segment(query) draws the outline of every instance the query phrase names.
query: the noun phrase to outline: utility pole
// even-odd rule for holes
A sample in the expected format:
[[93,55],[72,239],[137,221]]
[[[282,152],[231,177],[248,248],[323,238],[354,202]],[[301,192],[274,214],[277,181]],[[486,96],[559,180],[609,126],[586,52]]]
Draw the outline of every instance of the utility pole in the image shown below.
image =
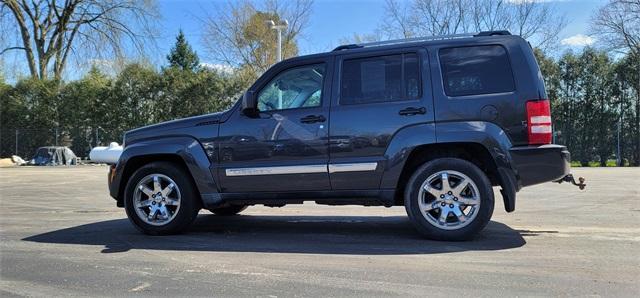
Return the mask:
[[18,142],[19,136],[18,138],[19,132],[18,128],[17,130],[16,128],[15,135],[15,155],[18,156],[19,156],[18,153]]
[[[285,20],[281,20],[280,24],[276,24],[273,20],[270,20],[266,21],[267,25],[272,29],[276,30],[277,32],[277,62],[280,62],[282,59],[282,30],[287,28],[288,24],[288,22],[285,18]],[[278,109],[283,109],[282,93],[280,90],[278,93]]]

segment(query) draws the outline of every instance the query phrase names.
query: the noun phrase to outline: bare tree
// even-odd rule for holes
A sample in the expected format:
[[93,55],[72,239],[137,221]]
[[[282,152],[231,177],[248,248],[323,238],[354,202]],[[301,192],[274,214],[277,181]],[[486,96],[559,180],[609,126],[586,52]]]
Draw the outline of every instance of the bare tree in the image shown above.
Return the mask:
[[153,21],[156,16],[154,2],[150,0],[67,0],[63,1],[49,0],[1,0],[0,15],[8,9],[10,17],[4,17],[0,22],[1,29],[6,32],[16,32],[16,44],[7,44],[12,38],[2,38],[3,46],[0,55],[12,50],[23,51],[32,77],[44,79],[52,73],[55,79],[60,79],[70,56],[78,58],[88,58],[105,57],[111,54],[121,56],[127,47],[141,52],[152,35]]
[[594,16],[592,20],[592,31],[602,43],[606,44],[611,49],[616,50],[620,50],[624,52],[630,51],[636,53],[640,53],[640,0],[613,0],[601,8]]
[[521,0],[415,0],[404,2],[396,0],[386,0],[386,16],[379,29],[386,33],[386,38],[404,38],[408,37],[452,34],[493,30],[509,30],[513,33],[532,40],[536,47],[546,49],[554,46],[562,29],[567,24],[564,15],[560,15],[553,10],[552,4],[539,1]]
[[277,23],[283,20],[287,20],[289,24],[283,32],[283,57],[291,57],[297,55],[298,51],[296,40],[300,37],[303,31],[308,26],[312,5],[312,0],[304,0],[286,1],[282,3],[275,0],[263,2],[259,5],[249,1],[235,2],[229,2],[216,8],[217,13],[209,16],[204,20],[205,33],[203,38],[203,42],[209,54],[217,61],[235,67],[241,67],[248,72],[250,76],[255,76],[263,72],[271,66],[276,61],[276,32],[264,22],[271,20]]

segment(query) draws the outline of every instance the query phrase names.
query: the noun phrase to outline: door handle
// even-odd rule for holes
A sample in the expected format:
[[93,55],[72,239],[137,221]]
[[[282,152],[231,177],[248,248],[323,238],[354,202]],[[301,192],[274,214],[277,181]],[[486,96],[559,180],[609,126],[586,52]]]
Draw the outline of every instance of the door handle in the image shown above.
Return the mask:
[[426,114],[426,108],[424,107],[409,107],[399,111],[399,115],[408,116],[410,116],[420,114]]
[[308,123],[325,122],[326,120],[326,118],[322,115],[309,115],[300,119],[300,122],[304,123]]

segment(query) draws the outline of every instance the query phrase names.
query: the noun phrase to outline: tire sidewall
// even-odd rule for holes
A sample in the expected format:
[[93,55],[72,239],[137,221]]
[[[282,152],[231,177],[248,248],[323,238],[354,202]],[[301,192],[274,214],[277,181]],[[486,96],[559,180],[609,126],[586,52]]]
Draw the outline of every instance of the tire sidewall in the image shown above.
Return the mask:
[[[492,215],[494,207],[494,196],[492,187],[490,182],[486,175],[474,164],[465,160],[454,158],[440,158],[426,163],[417,169],[410,179],[405,190],[405,208],[408,215],[415,227],[424,235],[428,238],[436,240],[441,240],[456,241],[467,240],[478,234],[488,223]],[[450,170],[459,172],[468,176],[477,186],[481,202],[476,216],[471,223],[459,229],[451,230],[441,229],[433,225],[425,219],[419,206],[418,199],[419,190],[423,183],[431,175],[442,170]]]
[[[162,235],[179,233],[183,231],[190,225],[197,215],[199,209],[197,203],[193,183],[182,168],[171,163],[163,162],[155,162],[146,165],[138,169],[130,178],[125,189],[124,205],[128,217],[135,227],[144,233],[151,235]],[[135,188],[141,179],[152,174],[162,174],[167,176],[173,180],[180,191],[181,195],[180,207],[175,217],[169,223],[159,226],[150,225],[139,218],[134,208],[133,199]]]

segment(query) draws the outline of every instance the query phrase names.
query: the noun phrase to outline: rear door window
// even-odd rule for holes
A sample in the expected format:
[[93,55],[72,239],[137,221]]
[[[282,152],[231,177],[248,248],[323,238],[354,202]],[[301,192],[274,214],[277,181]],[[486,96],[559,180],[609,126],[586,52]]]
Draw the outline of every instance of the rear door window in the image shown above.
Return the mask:
[[345,60],[342,65],[341,88],[341,95],[340,104],[348,105],[351,104],[361,104],[381,102],[389,102],[413,99],[420,97],[420,85],[419,66],[417,54],[413,53],[401,54],[361,58]]
[[459,96],[485,94],[510,92],[515,90],[515,85],[509,60],[506,50],[502,46],[496,45],[489,45],[487,46],[480,46],[447,48],[439,50],[439,55],[445,93],[449,96]]

